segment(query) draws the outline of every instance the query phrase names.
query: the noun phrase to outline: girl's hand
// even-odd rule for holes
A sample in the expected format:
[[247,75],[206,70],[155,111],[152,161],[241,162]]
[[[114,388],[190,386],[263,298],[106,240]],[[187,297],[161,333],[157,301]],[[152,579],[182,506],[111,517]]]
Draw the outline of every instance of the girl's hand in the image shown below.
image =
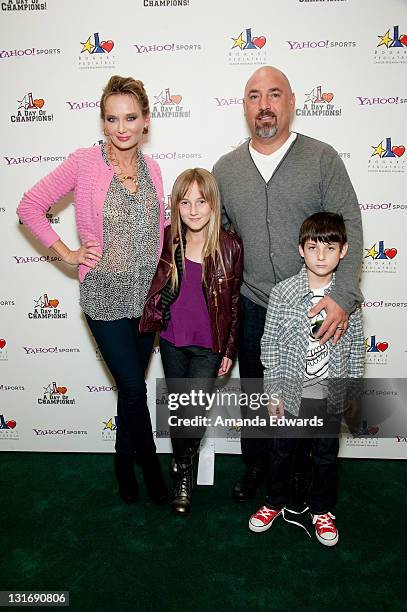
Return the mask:
[[101,254],[97,247],[99,247],[99,243],[95,241],[88,241],[75,250],[68,250],[62,257],[63,261],[71,265],[77,265],[81,264],[85,265],[90,268],[94,269],[101,258]]
[[223,357],[221,363],[218,373],[218,376],[223,376],[228,373],[231,368],[233,362],[230,358],[226,357]]

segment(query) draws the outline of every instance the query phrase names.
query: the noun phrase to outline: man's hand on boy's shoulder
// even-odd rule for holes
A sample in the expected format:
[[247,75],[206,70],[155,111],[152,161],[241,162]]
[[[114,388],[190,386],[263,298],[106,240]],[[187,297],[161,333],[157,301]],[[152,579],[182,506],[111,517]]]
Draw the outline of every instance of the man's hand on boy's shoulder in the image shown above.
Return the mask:
[[320,344],[324,344],[331,338],[333,338],[332,342],[334,347],[348,328],[349,324],[349,316],[347,312],[328,295],[326,295],[308,312],[308,316],[311,318],[320,312],[325,309],[326,313],[326,317],[316,337],[320,339]]

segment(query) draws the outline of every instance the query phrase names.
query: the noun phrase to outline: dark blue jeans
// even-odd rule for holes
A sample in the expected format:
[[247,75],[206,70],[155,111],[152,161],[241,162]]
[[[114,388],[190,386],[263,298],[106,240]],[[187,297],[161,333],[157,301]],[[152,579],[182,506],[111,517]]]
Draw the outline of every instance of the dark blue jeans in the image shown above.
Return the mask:
[[[212,393],[217,374],[222,358],[221,353],[213,353],[211,349],[196,346],[178,347],[160,337],[160,349],[164,372],[169,393],[178,393],[189,392],[193,389],[197,391],[201,390],[205,393]],[[180,464],[188,461],[192,449],[197,449],[199,443],[205,432],[205,426],[196,426],[187,428],[177,427],[170,427],[170,434],[175,458]],[[191,418],[205,416],[205,406],[189,406],[180,406],[175,413],[178,418]]]
[[[252,384],[247,380],[242,382],[242,392],[247,393],[263,393],[263,366],[261,362],[261,340],[264,330],[267,309],[256,304],[241,294],[240,305],[240,319],[238,349],[239,370],[241,379],[257,379]],[[241,436],[241,448],[243,461],[249,467],[257,467],[263,470],[267,462],[268,441],[263,438],[246,437],[245,433],[250,434],[250,428],[242,427]],[[247,407],[242,407],[242,418],[248,418],[252,415]]]
[[140,318],[111,321],[94,320],[85,315],[89,326],[107,366],[111,373],[118,389],[116,443],[115,448],[117,453],[134,454],[141,460],[150,458],[156,451],[152,430],[150,415],[147,404],[147,394],[145,380],[145,374],[152,351],[154,334],[140,334],[139,329]]
[[[269,475],[268,494],[266,501],[271,508],[278,509],[290,504],[292,481],[295,471],[299,468],[294,465],[297,450],[299,444],[306,441],[311,450],[312,460],[312,476],[311,485],[306,500],[310,510],[313,514],[324,514],[332,510],[336,502],[338,482],[338,461],[339,441],[338,437],[341,421],[341,415],[326,415],[326,400],[307,399],[303,398],[299,415],[302,418],[320,417],[324,419],[324,437],[303,440],[293,437],[277,437],[270,440],[269,455]],[[288,436],[293,432],[287,427]],[[287,418],[291,416],[287,413]]]

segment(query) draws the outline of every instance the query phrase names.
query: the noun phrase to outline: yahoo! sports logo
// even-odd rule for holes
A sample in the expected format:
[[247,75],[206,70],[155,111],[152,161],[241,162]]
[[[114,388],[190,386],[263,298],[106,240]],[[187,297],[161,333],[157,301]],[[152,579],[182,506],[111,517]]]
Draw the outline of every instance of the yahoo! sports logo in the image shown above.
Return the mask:
[[34,98],[32,92],[27,92],[20,100],[16,100],[18,104],[17,109],[17,113],[10,116],[10,120],[12,123],[16,123],[53,121],[53,113],[47,114],[46,110],[42,110],[45,104],[44,98]]
[[66,312],[62,312],[60,308],[60,303],[59,299],[55,298],[49,299],[48,294],[44,292],[38,299],[34,299],[34,310],[27,315],[29,319],[66,319],[68,316]]
[[267,43],[267,39],[264,34],[256,35],[252,35],[252,28],[247,28],[241,31],[239,35],[235,37],[230,37],[233,43],[229,51],[229,63],[239,65],[262,64],[266,64],[266,52],[265,47]]
[[337,107],[333,101],[335,95],[331,90],[323,91],[323,85],[316,85],[309,91],[311,92],[305,94],[304,104],[302,109],[296,109],[296,115],[309,117],[316,116],[340,116],[342,111],[341,107]]
[[169,87],[165,87],[159,94],[154,96],[154,106],[151,114],[152,118],[161,118],[165,119],[182,118],[189,118],[191,115],[191,111],[185,108],[181,103],[183,99],[182,95],[178,93],[172,93]]
[[101,40],[101,38],[98,32],[96,32],[85,40],[80,42],[82,46],[79,57],[79,68],[83,69],[106,68],[110,68],[115,67],[115,58],[112,52],[115,45],[114,41],[110,39]]
[[56,385],[58,384],[54,381],[43,387],[43,394],[41,398],[37,398],[37,403],[41,405],[52,405],[75,404],[75,399],[68,397],[68,388],[65,386]]

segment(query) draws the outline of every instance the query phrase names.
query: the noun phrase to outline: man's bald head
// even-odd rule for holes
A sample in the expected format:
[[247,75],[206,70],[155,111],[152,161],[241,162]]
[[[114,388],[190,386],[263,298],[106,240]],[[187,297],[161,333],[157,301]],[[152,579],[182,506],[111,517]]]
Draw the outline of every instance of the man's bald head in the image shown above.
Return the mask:
[[280,81],[284,86],[289,94],[293,94],[292,93],[291,85],[286,75],[282,71],[275,67],[271,66],[263,66],[256,70],[251,76],[247,82],[245,89],[244,96],[246,99],[247,93],[251,88],[251,84],[259,81],[260,80],[267,80],[267,79]]

